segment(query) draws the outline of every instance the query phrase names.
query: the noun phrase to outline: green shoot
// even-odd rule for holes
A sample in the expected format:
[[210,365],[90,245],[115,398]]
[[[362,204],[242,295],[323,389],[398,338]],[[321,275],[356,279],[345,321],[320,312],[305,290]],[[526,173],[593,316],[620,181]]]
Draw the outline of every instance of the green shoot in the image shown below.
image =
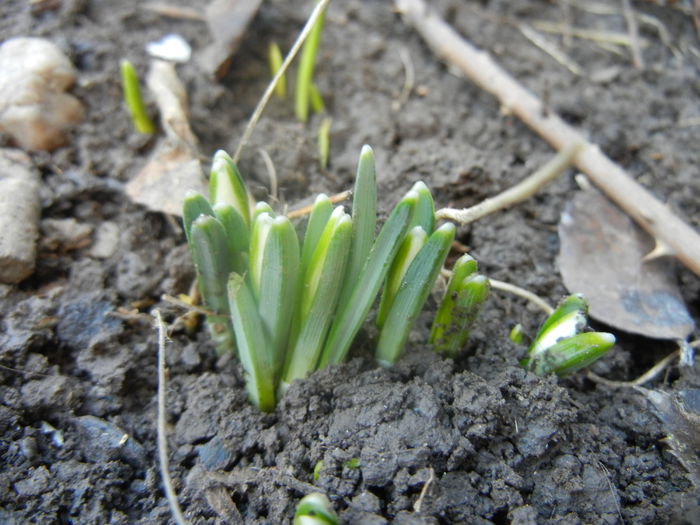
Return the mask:
[[410,191],[392,211],[374,243],[363,268],[347,302],[342,301],[324,349],[319,366],[320,368],[342,362],[345,358],[354,338],[359,331],[368,313],[402,241],[418,197],[415,192]]
[[[283,58],[280,48],[276,42],[271,42],[268,51],[268,59],[270,71],[273,79],[282,66]],[[275,93],[279,99],[284,99],[286,96],[286,76],[282,74],[275,85]]]
[[302,122],[308,121],[309,108],[311,97],[311,89],[316,57],[320,42],[321,35],[324,23],[325,11],[317,20],[312,29],[303,47],[296,81],[295,102],[295,110],[297,118]]
[[452,242],[454,238],[455,227],[452,223],[447,223],[434,232],[417,254],[406,271],[392,304],[381,332],[376,352],[377,361],[383,366],[389,366],[397,360],[403,350],[411,328],[426,300],[449,251]]
[[591,364],[604,355],[615,344],[615,336],[609,333],[593,332],[583,332],[587,325],[587,317],[588,305],[583,295],[575,294],[565,298],[543,324],[539,330],[529,349],[529,357],[521,362],[522,366],[533,371],[538,375],[545,375],[555,373],[560,376],[568,375]]
[[320,477],[321,471],[323,470],[324,466],[324,460],[320,460],[316,462],[313,471],[312,479],[317,482]]
[[514,343],[519,345],[523,344],[524,338],[523,329],[522,325],[518,322],[511,330],[509,334],[509,339]]
[[301,499],[296,509],[293,522],[293,525],[339,525],[340,521],[331,508],[330,502],[326,496],[320,493],[311,493]]
[[332,120],[328,117],[323,119],[319,127],[318,134],[318,143],[319,161],[322,169],[327,169],[330,151],[330,128]]
[[434,320],[429,341],[433,344],[436,352],[455,358],[464,346],[468,338],[471,327],[488,295],[490,288],[489,281],[482,275],[477,273],[478,267],[477,262],[470,256],[465,254],[455,262],[454,268],[445,293]]
[[151,134],[155,133],[155,126],[148,116],[140,91],[138,77],[134,68],[130,61],[125,59],[121,61],[121,76],[124,98],[132,119],[135,128],[139,133],[146,134]]
[[[340,206],[334,209],[329,198],[322,194],[314,202],[302,244],[289,218],[275,213],[269,204],[260,201],[251,209],[249,193],[233,161],[221,150],[214,155],[208,199],[193,193],[186,198],[183,210],[183,223],[196,268],[198,284],[206,307],[212,312],[207,321],[220,351],[236,349],[244,370],[249,398],[263,411],[273,411],[278,396],[284,393],[291,381],[305,377],[321,367],[344,360],[355,336],[363,325],[387,274],[391,272],[383,309],[385,318],[378,348],[378,359],[385,364],[396,360],[443,263],[454,234],[454,226],[448,223],[428,236],[425,229],[432,230],[434,223],[432,196],[424,185],[418,184],[397,204],[375,240],[376,214],[376,180],[372,150],[367,146],[362,149],[358,166],[352,217]],[[406,235],[411,223],[415,230]]]
[[317,114],[321,114],[325,112],[325,104],[322,97],[320,92],[317,87],[316,84],[312,83],[309,88],[309,100],[312,111]]

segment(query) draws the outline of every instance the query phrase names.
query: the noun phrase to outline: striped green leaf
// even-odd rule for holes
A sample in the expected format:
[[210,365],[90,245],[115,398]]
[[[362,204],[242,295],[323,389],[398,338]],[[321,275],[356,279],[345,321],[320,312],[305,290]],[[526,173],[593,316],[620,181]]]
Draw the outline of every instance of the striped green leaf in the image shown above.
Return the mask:
[[376,352],[377,361],[383,366],[389,366],[397,360],[403,350],[411,328],[424,304],[449,251],[454,238],[455,226],[448,222],[433,233],[413,260],[408,269],[401,284],[380,334]]
[[590,365],[604,355],[615,344],[615,336],[609,333],[597,332],[585,332],[560,340],[544,351],[530,357],[522,362],[523,366],[541,376],[554,373],[560,376],[566,376]]
[[209,184],[209,200],[213,205],[221,203],[232,205],[244,220],[246,225],[249,226],[251,220],[250,215],[249,196],[244,182],[237,167],[229,155],[222,150],[218,150],[215,154],[213,158]]

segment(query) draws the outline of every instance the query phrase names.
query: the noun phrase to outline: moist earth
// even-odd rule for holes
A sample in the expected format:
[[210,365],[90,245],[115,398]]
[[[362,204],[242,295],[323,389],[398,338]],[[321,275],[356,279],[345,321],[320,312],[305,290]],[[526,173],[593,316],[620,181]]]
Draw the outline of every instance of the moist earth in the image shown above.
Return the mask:
[[[176,319],[184,312],[160,297],[187,292],[194,274],[178,221],[130,202],[123,187],[145,164],[155,142],[135,135],[123,105],[118,77],[119,60],[129,58],[143,74],[148,64],[143,45],[173,31],[186,37],[195,50],[195,59],[177,69],[188,90],[191,124],[206,158],[219,148],[233,150],[268,80],[266,45],[274,40],[287,50],[314,4],[311,0],[264,1],[225,77],[218,83],[201,72],[196,56],[210,41],[204,22],[159,16],[136,1],[67,0],[32,14],[28,2],[3,2],[0,37],[40,36],[60,46],[80,71],[74,94],[86,105],[86,117],[65,148],[31,155],[42,176],[42,228],[36,272],[18,286],[1,285],[0,454],[0,523],[146,524],[171,522],[156,461],[156,335],[149,312],[157,307],[173,328],[166,356],[169,373],[167,408],[171,472],[189,523],[290,523],[297,500],[311,491],[326,492],[343,523],[383,524],[512,523],[699,523],[699,495],[665,442],[666,430],[643,395],[635,390],[597,385],[582,373],[566,379],[536,377],[517,366],[525,351],[506,337],[516,322],[532,335],[543,315],[522,299],[494,291],[461,357],[455,360],[439,358],[424,344],[436,298],[431,298],[410,339],[404,358],[391,369],[378,368],[371,356],[374,332],[370,322],[357,340],[348,363],[328,368],[292,385],[273,414],[260,414],[246,399],[240,366],[229,356],[218,358],[204,328],[189,334]],[[357,155],[365,142],[376,150],[381,216],[420,178],[432,189],[438,206],[467,207],[514,184],[552,157],[549,147],[514,117],[500,114],[497,101],[440,63],[386,1],[332,1],[315,76],[332,120],[329,169],[320,169],[315,138],[319,117],[304,126],[294,119],[291,101],[272,100],[243,155],[240,167],[259,197],[264,197],[270,180],[257,149],[265,148],[275,164],[280,186],[280,206],[299,207],[319,192],[336,193],[351,187]],[[583,69],[575,76],[522,36],[518,26],[543,20],[627,34],[619,2],[598,4],[535,1],[439,1],[430,3],[463,35],[485,50],[526,85],[696,229],[700,228],[698,35],[686,2],[632,2],[639,16],[644,69],[634,68],[628,49],[601,46],[592,40],[547,36]],[[523,286],[554,303],[566,293],[556,266],[558,216],[577,186],[569,172],[523,204],[458,230],[458,235],[487,276]],[[633,380],[674,349],[674,344],[617,333],[618,345],[592,369],[600,375],[619,381]],[[700,387],[697,367],[673,367],[649,386],[669,391]],[[678,279],[693,319],[700,318],[700,279],[679,266]],[[409,97],[401,97],[408,70],[416,77]]]

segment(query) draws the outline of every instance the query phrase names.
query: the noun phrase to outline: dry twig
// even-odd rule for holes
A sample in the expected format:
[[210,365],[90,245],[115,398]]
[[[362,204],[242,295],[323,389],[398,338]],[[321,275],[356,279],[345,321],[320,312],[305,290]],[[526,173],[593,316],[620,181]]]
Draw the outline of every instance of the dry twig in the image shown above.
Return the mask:
[[516,115],[554,147],[557,151],[569,144],[580,143],[584,145],[581,151],[576,157],[576,167],[590,177],[593,183],[635,220],[640,226],[653,236],[657,243],[656,255],[674,255],[693,272],[700,276],[700,235],[673,213],[647,190],[630,177],[621,167],[606,156],[597,146],[586,140],[584,136],[551,111],[544,115],[541,102],[500,67],[485,53],[476,49],[463,39],[420,0],[395,0],[396,6],[410,24],[415,27],[436,55],[448,63],[457,67],[483,89],[498,98],[506,110]]
[[166,397],[165,350],[166,332],[166,328],[159,311],[155,310],[153,314],[156,320],[158,331],[158,407],[157,424],[158,452],[164,488],[173,517],[178,525],[188,525],[185,519],[178,502],[177,495],[173,487],[169,471],[166,429],[166,415],[165,417]]

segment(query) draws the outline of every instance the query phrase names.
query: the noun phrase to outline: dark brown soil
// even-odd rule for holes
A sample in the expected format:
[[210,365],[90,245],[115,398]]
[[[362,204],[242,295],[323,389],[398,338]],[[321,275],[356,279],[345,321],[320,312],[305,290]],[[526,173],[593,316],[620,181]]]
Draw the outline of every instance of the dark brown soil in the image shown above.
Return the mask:
[[[439,359],[423,345],[433,303],[429,304],[404,357],[393,369],[379,369],[371,359],[371,326],[358,341],[349,361],[294,384],[273,414],[260,414],[247,402],[237,362],[217,358],[204,330],[191,337],[177,331],[168,349],[171,468],[182,505],[190,523],[290,523],[296,501],[314,488],[326,493],[345,523],[395,524],[472,523],[699,523],[700,502],[682,467],[664,443],[664,429],[645,399],[634,390],[599,387],[580,374],[565,380],[535,377],[516,366],[524,351],[506,338],[511,327],[520,321],[532,334],[542,314],[520,299],[494,292],[462,359]],[[89,247],[71,249],[43,239],[36,274],[19,286],[1,286],[0,453],[0,523],[147,524],[171,521],[156,461],[156,335],[147,318],[115,316],[116,309],[161,309],[170,322],[182,311],[160,300],[161,295],[186,292],[194,273],[177,223],[128,201],[123,186],[144,165],[153,145],[134,135],[122,103],[118,75],[119,60],[126,56],[145,72],[144,44],[172,31],[182,34],[199,51],[210,41],[204,23],[164,18],[139,8],[139,1],[65,0],[62,9],[31,15],[28,2],[3,1],[0,37],[43,36],[61,46],[80,70],[76,94],[87,106],[87,117],[65,149],[32,156],[42,173],[42,220],[72,217],[96,229],[107,220],[119,225],[118,251],[106,260],[89,256]],[[319,170],[315,143],[316,120],[305,126],[295,122],[291,102],[272,101],[240,163],[253,188],[264,192],[267,173],[255,150],[264,146],[277,166],[283,200],[293,207],[319,192],[334,193],[350,187],[358,153],[365,142],[376,149],[382,214],[419,178],[432,187],[438,206],[474,204],[522,179],[553,155],[548,146],[515,118],[499,115],[498,102],[441,65],[386,1],[334,0],[329,11],[316,78],[332,118],[330,172]],[[632,2],[638,11],[658,22],[666,33],[642,23],[644,71],[633,68],[627,50],[617,55],[586,39],[560,45],[586,72],[577,78],[526,40],[516,24],[564,20],[564,3],[534,0],[465,2],[442,0],[434,3],[446,19],[580,129],[639,181],[697,229],[700,225],[699,38],[683,1],[672,7],[649,1]],[[189,91],[192,125],[207,157],[220,147],[232,151],[268,79],[266,51],[270,39],[288,48],[313,5],[312,0],[265,1],[226,78],[218,84],[201,74],[195,59],[178,70]],[[458,234],[489,276],[524,286],[555,303],[566,291],[556,268],[558,215],[576,187],[571,172],[519,207],[484,219]],[[618,334],[618,346],[593,369],[611,379],[634,379],[674,348],[672,344]],[[627,31],[623,16],[594,14],[571,7],[571,24],[606,31]],[[672,369],[652,386],[669,390],[700,387],[697,368]],[[695,320],[700,318],[700,279],[679,267],[684,297]],[[405,78],[401,53],[409,53],[415,72],[415,92],[395,110]]]

